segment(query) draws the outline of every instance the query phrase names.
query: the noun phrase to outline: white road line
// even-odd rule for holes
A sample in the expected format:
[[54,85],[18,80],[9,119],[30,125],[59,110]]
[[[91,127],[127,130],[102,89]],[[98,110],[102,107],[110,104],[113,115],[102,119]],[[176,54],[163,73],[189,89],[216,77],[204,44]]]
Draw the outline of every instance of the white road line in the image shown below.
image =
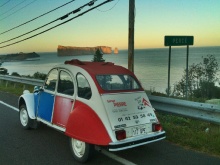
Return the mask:
[[137,165],[134,163],[129,161],[114,154],[105,150],[101,150],[101,154],[102,153],[107,156],[110,157],[110,158],[115,160],[123,164],[124,165]]
[[4,101],[0,101],[0,103],[18,112],[19,110],[19,109],[8,104],[3,102]]
[[[110,158],[119,162],[123,164],[124,165],[137,165],[134,163],[129,161],[114,154],[105,150],[101,150],[101,154],[102,153]],[[18,112],[19,110],[19,109],[8,104],[3,102],[4,101],[0,101],[0,104],[2,104]]]

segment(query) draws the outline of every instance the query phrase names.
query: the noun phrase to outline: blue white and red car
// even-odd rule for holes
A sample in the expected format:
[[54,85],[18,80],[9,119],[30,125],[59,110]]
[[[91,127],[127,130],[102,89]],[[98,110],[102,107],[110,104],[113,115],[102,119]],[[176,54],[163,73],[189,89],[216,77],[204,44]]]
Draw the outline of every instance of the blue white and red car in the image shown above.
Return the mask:
[[127,69],[110,62],[84,62],[77,60],[72,60],[56,66],[50,70],[42,87],[35,87],[34,93],[25,90],[18,100],[21,126],[25,129],[36,128],[39,122],[41,122],[62,132],[70,138],[70,144],[73,157],[80,162],[86,162],[92,156],[94,148],[104,148],[110,151],[116,151],[123,150],[143,145],[161,140],[165,138],[165,132],[162,127],[146,94],[140,83],[134,74]]

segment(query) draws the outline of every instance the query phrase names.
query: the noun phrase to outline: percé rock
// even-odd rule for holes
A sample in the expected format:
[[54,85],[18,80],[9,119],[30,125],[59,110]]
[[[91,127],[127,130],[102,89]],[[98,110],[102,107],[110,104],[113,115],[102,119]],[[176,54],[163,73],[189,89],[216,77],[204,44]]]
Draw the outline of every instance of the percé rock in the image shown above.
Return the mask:
[[57,51],[57,55],[60,56],[67,56],[84,55],[91,55],[95,54],[96,50],[99,49],[104,53],[102,54],[111,54],[112,52],[112,48],[110,47],[104,46],[88,47],[80,47],[68,46],[64,46],[58,45]]
[[25,60],[31,58],[37,58],[41,56],[39,55],[38,54],[34,52],[30,53],[25,53],[21,52],[19,53],[14,54],[0,55],[0,60],[3,61],[20,61]]

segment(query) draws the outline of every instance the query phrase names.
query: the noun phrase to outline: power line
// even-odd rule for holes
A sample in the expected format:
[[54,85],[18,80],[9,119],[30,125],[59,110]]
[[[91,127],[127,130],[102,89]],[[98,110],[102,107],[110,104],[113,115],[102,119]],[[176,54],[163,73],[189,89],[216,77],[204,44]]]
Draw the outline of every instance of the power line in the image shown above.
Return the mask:
[[30,20],[17,26],[10,29],[1,33],[0,34],[1,35],[15,29],[22,26],[35,20],[52,12],[62,7],[63,7],[68,4],[73,2],[74,1],[76,0],[72,0],[60,6],[45,13]]
[[11,1],[9,0],[8,1],[1,5],[0,7],[2,7],[8,3],[9,2]]
[[26,1],[27,0],[23,0],[23,1],[14,6],[5,12],[0,15],[1,16],[7,13],[15,8]]
[[[32,38],[44,33],[53,29],[64,24],[77,18],[97,8],[103,5],[112,1],[115,1],[113,0],[107,0],[103,2],[96,6],[89,9],[85,11],[70,19],[69,19],[66,21],[50,28],[41,32],[26,38],[10,44],[0,47],[1,48],[7,47],[13,45],[24,41]],[[94,1],[90,1],[93,3],[94,5]]]
[[5,19],[14,14],[28,6],[36,1],[37,0],[33,0],[33,1],[24,6],[17,10],[5,17],[1,19],[0,20],[0,21]]
[[101,12],[107,12],[111,10],[118,4],[120,0],[118,0],[112,7],[106,10],[101,10],[97,8],[96,10],[100,11]]
[[41,26],[30,31],[18,36],[5,41],[1,42],[0,43],[1,44],[11,41],[26,35],[42,28],[59,20],[62,20],[66,18],[71,14],[74,14],[78,12],[83,8],[86,6],[90,6],[94,4],[95,1],[97,1],[97,0],[93,0],[88,3],[76,9],[75,10],[68,13],[63,16],[60,17],[48,23]]

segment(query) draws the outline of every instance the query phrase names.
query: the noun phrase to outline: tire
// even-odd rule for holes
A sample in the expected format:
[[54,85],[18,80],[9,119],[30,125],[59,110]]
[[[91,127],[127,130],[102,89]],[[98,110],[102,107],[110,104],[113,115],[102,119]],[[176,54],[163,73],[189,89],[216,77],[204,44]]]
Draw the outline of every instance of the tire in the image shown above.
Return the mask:
[[94,150],[94,146],[85,142],[83,142],[79,140],[73,139],[75,138],[70,138],[70,146],[72,154],[75,160],[77,160],[79,162],[84,163],[88,161],[93,156]]
[[26,130],[31,128],[31,125],[32,119],[29,118],[31,117],[29,117],[27,109],[25,105],[21,105],[19,110],[19,114],[20,122],[23,128],[26,129]]

